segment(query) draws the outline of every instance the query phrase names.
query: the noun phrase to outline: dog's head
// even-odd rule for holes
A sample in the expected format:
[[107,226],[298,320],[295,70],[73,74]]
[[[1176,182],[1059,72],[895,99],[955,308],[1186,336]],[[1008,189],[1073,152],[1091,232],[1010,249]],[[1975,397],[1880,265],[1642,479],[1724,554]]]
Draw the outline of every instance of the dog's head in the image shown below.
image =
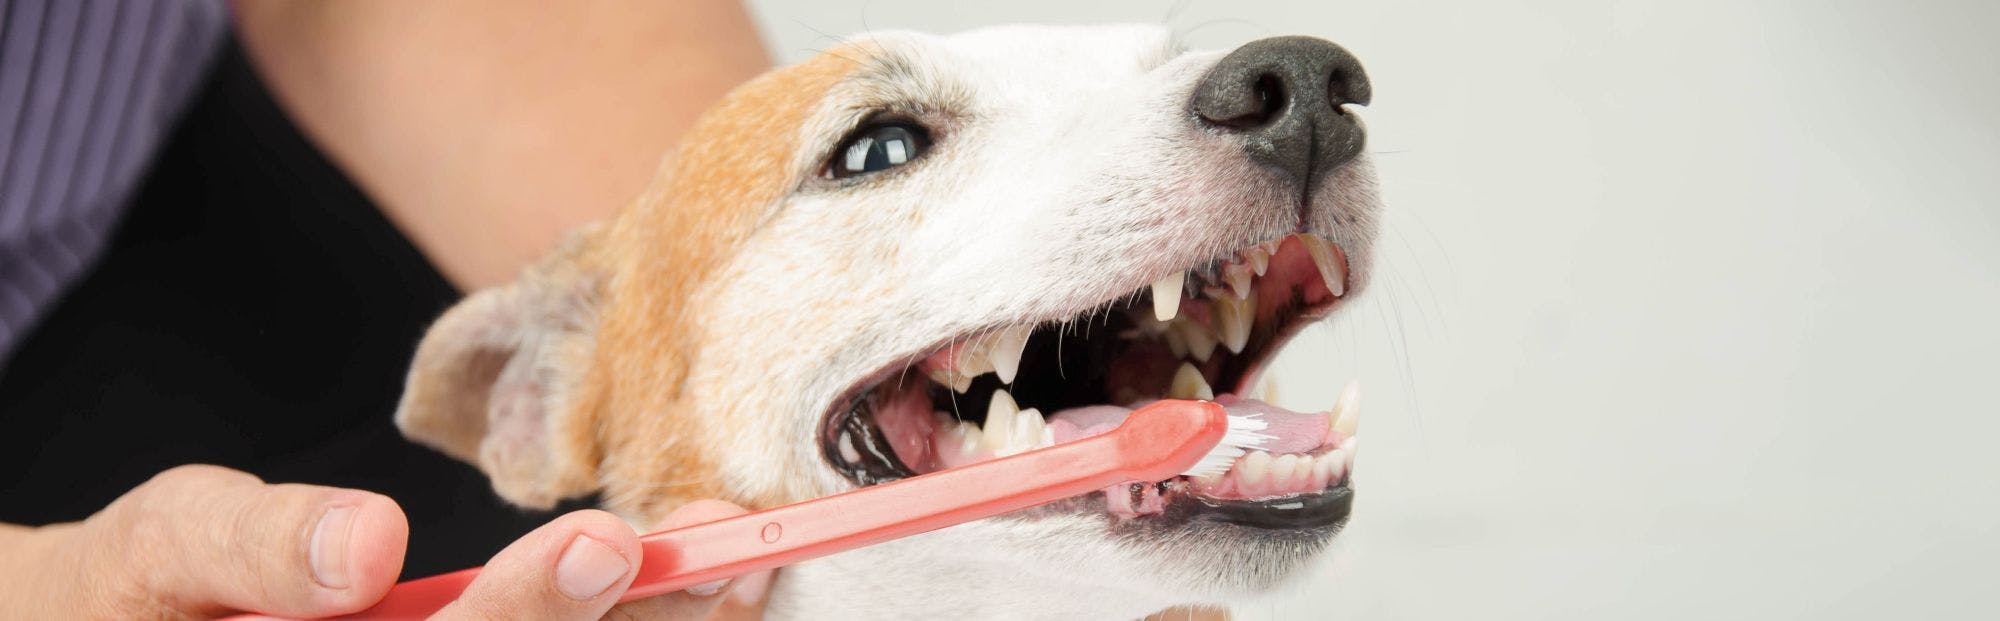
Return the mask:
[[1300,568],[1331,540],[1348,515],[1353,438],[1351,402],[1324,413],[1292,413],[1249,398],[1263,363],[1301,326],[1330,313],[1365,284],[1378,209],[1361,127],[1350,106],[1369,102],[1369,83],[1355,59],[1334,44],[1302,37],[1263,39],[1229,51],[1184,52],[1163,28],[1137,27],[1001,27],[948,36],[874,34],[743,85],[707,114],[651,189],[613,221],[583,231],[512,285],[477,293],[439,320],[419,350],[397,422],[414,438],[482,466],[503,496],[530,507],[597,491],[609,508],[643,524],[689,498],[718,497],[756,506],[790,502],[1088,435],[1117,423],[1131,405],[1160,397],[1211,398],[1270,421],[1276,440],[1220,477],[1136,484],[807,564],[779,582],[784,597],[923,603],[963,614],[1084,597],[1090,610],[1138,613],[1166,604],[1214,600],[1268,587]]

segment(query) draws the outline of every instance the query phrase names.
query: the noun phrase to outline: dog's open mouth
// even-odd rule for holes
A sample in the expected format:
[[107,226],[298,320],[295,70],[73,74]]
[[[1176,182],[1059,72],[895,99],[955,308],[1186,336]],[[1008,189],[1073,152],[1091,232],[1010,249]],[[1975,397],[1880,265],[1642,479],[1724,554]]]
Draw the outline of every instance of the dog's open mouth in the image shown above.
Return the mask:
[[1314,235],[1298,234],[1259,244],[1181,272],[1078,316],[1030,325],[1000,326],[955,337],[934,350],[889,367],[853,387],[825,419],[821,448],[834,467],[857,484],[868,485],[1012,454],[1093,435],[1116,427],[1132,409],[1159,398],[1208,399],[1225,405],[1232,415],[1260,416],[1273,439],[1238,460],[1222,475],[1124,484],[1103,491],[1105,510],[1124,518],[1143,518],[1183,508],[1231,523],[1264,528],[1299,528],[1336,524],[1348,516],[1357,414],[1352,386],[1329,411],[1303,414],[1268,404],[1250,395],[1265,363],[1298,329],[1328,315],[1347,293],[1348,261],[1337,246]]

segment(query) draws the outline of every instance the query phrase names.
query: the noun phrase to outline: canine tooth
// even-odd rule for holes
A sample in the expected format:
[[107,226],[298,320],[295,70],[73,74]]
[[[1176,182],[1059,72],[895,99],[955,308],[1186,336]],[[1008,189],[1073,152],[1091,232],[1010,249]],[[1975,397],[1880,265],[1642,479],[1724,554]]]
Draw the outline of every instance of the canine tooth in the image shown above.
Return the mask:
[[1242,250],[1240,255],[1250,266],[1253,273],[1258,277],[1264,276],[1268,268],[1270,253],[1265,250],[1262,244]]
[[1265,451],[1251,451],[1237,465],[1236,470],[1240,482],[1261,488],[1261,483],[1267,480],[1271,473],[1272,457]]
[[1329,417],[1331,421],[1330,425],[1333,431],[1339,432],[1343,438],[1352,438],[1358,430],[1358,382],[1351,380],[1343,390],[1336,402]]
[[1032,326],[1017,326],[1001,330],[993,336],[988,355],[990,363],[1001,382],[1005,384],[1011,384],[1015,378],[1025,346],[1032,330]]
[[1272,480],[1276,489],[1290,489],[1299,479],[1299,456],[1295,454],[1285,454],[1274,458],[1271,465]]
[[1345,277],[1345,267],[1336,257],[1336,250],[1330,241],[1313,234],[1299,234],[1298,236],[1312,259],[1327,289],[1336,297],[1344,295]]
[[1190,363],[1183,362],[1176,371],[1170,383],[1166,397],[1173,399],[1189,399],[1214,400],[1214,394],[1199,370]]
[[1247,298],[1250,294],[1253,277],[1249,267],[1241,264],[1231,264],[1223,268],[1223,276],[1233,294],[1239,299]]
[[1012,437],[1004,454],[1019,453],[1039,447],[1044,436],[1047,432],[1046,422],[1040,412],[1034,408],[1020,410],[1014,421]]
[[1161,321],[1167,321],[1173,319],[1177,315],[1186,274],[1178,271],[1163,277],[1151,284],[1155,318]]
[[1182,337],[1186,344],[1188,353],[1201,362],[1206,362],[1212,355],[1218,344],[1216,337],[1212,334],[1206,326],[1191,320],[1176,322],[1180,327]]
[[1013,428],[1020,409],[1015,401],[1006,390],[1000,389],[995,391],[991,399],[983,429],[982,446],[997,454],[1008,448],[1013,439]]
[[1214,301],[1214,315],[1221,343],[1234,353],[1241,353],[1247,342],[1256,313],[1255,300],[1250,298],[1232,300],[1225,297]]

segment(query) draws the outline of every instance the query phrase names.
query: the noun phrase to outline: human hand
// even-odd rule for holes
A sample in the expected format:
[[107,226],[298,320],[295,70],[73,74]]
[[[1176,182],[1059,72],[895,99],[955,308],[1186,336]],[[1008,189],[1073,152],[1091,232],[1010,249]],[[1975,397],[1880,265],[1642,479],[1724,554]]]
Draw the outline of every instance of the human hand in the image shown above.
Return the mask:
[[[184,466],[161,473],[82,522],[31,528],[0,526],[0,593],[10,610],[29,618],[166,618],[210,617],[241,611],[300,618],[345,614],[363,610],[381,598],[399,574],[408,535],[406,520],[393,500],[371,492],[295,484],[266,484],[248,474],[212,466]],[[617,606],[641,556],[637,536],[622,520],[598,510],[569,513],[527,534],[497,554],[457,600],[435,619],[596,619],[613,614],[672,619],[702,619],[714,613],[733,584],[756,590],[727,599],[758,604],[769,576],[749,577]],[[662,529],[718,519],[744,510],[720,501],[700,501],[681,508],[663,520]]]

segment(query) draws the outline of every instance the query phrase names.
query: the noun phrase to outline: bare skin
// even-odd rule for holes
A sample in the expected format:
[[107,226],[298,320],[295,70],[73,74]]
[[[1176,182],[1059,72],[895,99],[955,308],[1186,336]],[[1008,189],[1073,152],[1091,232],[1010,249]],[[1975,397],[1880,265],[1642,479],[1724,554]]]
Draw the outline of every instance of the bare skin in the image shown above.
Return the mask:
[[464,291],[504,283],[575,225],[604,218],[639,194],[661,160],[700,113],[729,89],[769,67],[770,61],[749,16],[735,0],[618,0],[582,3],[505,0],[407,2],[403,0],[347,0],[340,2],[237,2],[234,6],[244,46],[283,106],[313,141],[350,175],[453,283]]
[[[10,614],[22,618],[205,618],[244,610],[300,619],[357,612],[375,603],[397,578],[407,541],[407,523],[393,500],[368,492],[304,485],[270,485],[244,473],[211,466],[184,466],[160,474],[84,521],[32,528],[0,524],[0,597]],[[579,511],[559,518],[519,539],[495,556],[462,596],[433,618],[442,620],[515,618],[593,620],[610,615],[631,618],[700,619],[724,609],[740,579],[724,585],[621,604],[616,601],[632,581],[641,552],[637,536],[624,522],[602,511]],[[699,501],[680,508],[657,527],[670,528],[739,514],[744,510],[718,501]]]
[[[607,216],[639,193],[664,154],[709,103],[770,64],[755,29],[735,0],[611,1],[576,4],[517,0],[448,1],[348,0],[341,2],[238,2],[233,6],[244,47],[285,110],[457,287],[467,290],[505,282],[571,227]],[[35,527],[0,525],[0,603],[25,618],[192,618],[249,610],[300,618],[355,612],[375,602],[399,573],[409,531],[395,502],[370,492],[301,485],[275,485],[223,468],[191,466],[165,472],[82,522]],[[464,596],[438,618],[596,619],[610,614],[691,620],[715,614],[756,614],[769,575],[743,577],[706,594],[679,593],[613,607],[631,580],[638,555],[637,535],[623,521],[600,511],[581,511],[560,517],[499,552]],[[705,500],[675,511],[660,528],[712,520],[743,510]],[[319,527],[334,514],[341,528]]]

